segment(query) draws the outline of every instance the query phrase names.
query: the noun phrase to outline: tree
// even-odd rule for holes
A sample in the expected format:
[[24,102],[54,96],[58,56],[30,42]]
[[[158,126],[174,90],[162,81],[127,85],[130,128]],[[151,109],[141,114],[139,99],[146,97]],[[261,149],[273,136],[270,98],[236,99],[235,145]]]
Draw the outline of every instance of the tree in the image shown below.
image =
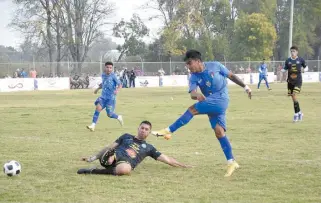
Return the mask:
[[241,18],[236,21],[235,29],[234,48],[233,52],[235,60],[262,60],[262,58],[269,58],[273,56],[273,51],[277,37],[275,29],[273,25],[269,20],[264,14],[252,13],[254,14],[248,15],[244,14]]
[[110,39],[112,38],[105,38],[104,36],[100,36],[92,45],[90,50],[88,52],[88,57],[90,61],[99,61],[101,55],[106,53],[109,51],[114,50],[117,48],[117,44]]
[[[109,3],[108,0],[72,0],[68,1],[36,0],[15,0],[18,6],[14,19],[10,26],[17,28],[20,32],[24,34],[27,41],[41,45],[46,42],[48,57],[49,55],[49,62],[53,61],[54,54],[56,57],[56,61],[58,62],[67,55],[66,49],[74,62],[78,62],[78,71],[81,71],[81,64],[85,59],[92,43],[102,34],[101,30],[102,26],[106,25],[108,19],[113,13],[114,9],[114,5]],[[59,62],[56,70],[59,72]]]
[[151,20],[155,18],[162,20],[162,21],[166,28],[170,26],[170,24],[176,15],[177,10],[179,5],[182,1],[183,0],[151,0],[144,6],[145,8],[153,10],[157,12],[155,15],[150,17],[150,21]]
[[18,6],[18,10],[17,10],[15,18],[11,24],[12,26],[21,30],[26,34],[25,37],[29,41],[33,39],[37,40],[41,39],[45,41],[47,45],[48,49],[48,54],[50,65],[50,73],[51,71],[51,63],[53,60],[53,39],[51,30],[52,22],[52,11],[56,5],[56,1],[42,0],[32,0],[34,1],[26,0],[15,0],[15,2]]
[[85,59],[92,43],[98,38],[102,36],[101,27],[107,24],[107,20],[112,14],[114,10],[114,6],[106,0],[74,0],[73,2],[69,1],[63,1],[63,6],[64,12],[61,16],[61,20],[63,27],[65,39],[69,49],[69,51],[74,62],[78,62],[78,72],[80,72],[82,63]]
[[120,51],[120,55],[117,61],[119,61],[127,54],[133,56],[138,55],[145,54],[146,50],[146,45],[143,41],[143,37],[148,36],[149,32],[149,30],[146,25],[145,25],[137,14],[134,14],[131,19],[127,22],[123,19],[113,27],[113,35],[116,37],[124,39],[124,41],[123,45],[119,45],[116,49]]

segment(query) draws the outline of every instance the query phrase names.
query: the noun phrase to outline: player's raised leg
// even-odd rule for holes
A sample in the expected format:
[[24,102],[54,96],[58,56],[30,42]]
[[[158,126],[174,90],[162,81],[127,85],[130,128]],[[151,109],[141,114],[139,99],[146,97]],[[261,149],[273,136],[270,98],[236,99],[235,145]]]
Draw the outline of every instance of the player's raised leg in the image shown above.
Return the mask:
[[103,99],[99,97],[95,102],[96,108],[94,114],[93,113],[92,124],[88,126],[87,125],[87,129],[91,130],[89,131],[94,131],[95,129],[95,127],[99,118],[100,113],[105,107],[104,101]]
[[117,115],[114,111],[115,110],[115,106],[116,102],[115,99],[111,101],[107,104],[106,109],[107,116],[110,118],[117,119],[121,125],[122,127],[123,125],[123,119],[121,115]]
[[188,123],[194,116],[198,114],[198,111],[196,110],[194,105],[193,105],[186,110],[182,116],[181,116],[173,123],[168,127],[164,129],[157,131],[152,131],[152,134],[158,136],[164,136],[165,139],[169,139],[171,135],[171,133],[173,133]]
[[222,149],[226,158],[227,162],[227,171],[225,175],[225,177],[227,177],[231,176],[236,169],[240,167],[239,166],[238,164],[235,160],[232,151],[232,147],[228,138],[225,133],[226,131],[226,122],[225,113],[220,113],[222,114],[213,114],[209,115],[209,120],[217,138],[220,143]]

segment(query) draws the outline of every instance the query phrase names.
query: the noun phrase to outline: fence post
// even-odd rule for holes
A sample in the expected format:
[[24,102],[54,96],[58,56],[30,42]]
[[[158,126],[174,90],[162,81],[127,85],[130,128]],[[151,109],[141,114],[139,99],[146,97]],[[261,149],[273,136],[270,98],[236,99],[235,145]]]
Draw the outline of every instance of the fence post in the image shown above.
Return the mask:
[[171,55],[170,58],[170,75],[172,75],[172,66]]
[[103,57],[101,53],[100,57],[100,61],[99,65],[100,71],[100,75],[102,75],[102,65],[103,61],[102,63],[103,58],[102,60]]
[[68,73],[70,76],[70,67],[69,56],[68,59],[67,65]]
[[318,56],[318,72],[320,72],[320,56]]
[[144,73],[144,62],[142,60],[142,73]]

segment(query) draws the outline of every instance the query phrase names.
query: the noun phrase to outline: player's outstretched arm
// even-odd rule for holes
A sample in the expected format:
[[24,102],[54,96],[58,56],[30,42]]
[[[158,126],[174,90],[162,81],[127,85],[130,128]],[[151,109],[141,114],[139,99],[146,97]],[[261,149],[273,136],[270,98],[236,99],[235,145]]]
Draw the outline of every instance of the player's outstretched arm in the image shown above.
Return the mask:
[[83,157],[81,160],[83,161],[92,162],[98,159],[107,151],[109,151],[115,149],[119,144],[115,142],[114,143],[105,147],[100,151],[96,154],[87,158]]
[[179,162],[173,158],[163,154],[161,154],[157,159],[157,160],[167,164],[174,167],[190,168],[193,167]]
[[251,99],[251,89],[246,85],[244,83],[240,78],[231,72],[229,72],[228,77],[229,79],[235,83],[243,88],[244,88],[247,93],[249,98]]

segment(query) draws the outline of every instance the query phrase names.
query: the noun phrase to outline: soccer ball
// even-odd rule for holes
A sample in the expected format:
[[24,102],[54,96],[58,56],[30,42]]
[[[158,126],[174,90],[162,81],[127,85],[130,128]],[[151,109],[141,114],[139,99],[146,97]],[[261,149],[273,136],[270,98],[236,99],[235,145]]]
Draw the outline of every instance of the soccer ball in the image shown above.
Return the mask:
[[3,169],[4,173],[9,176],[15,176],[21,173],[21,164],[18,162],[14,160],[13,160],[11,161],[10,161],[4,164]]

